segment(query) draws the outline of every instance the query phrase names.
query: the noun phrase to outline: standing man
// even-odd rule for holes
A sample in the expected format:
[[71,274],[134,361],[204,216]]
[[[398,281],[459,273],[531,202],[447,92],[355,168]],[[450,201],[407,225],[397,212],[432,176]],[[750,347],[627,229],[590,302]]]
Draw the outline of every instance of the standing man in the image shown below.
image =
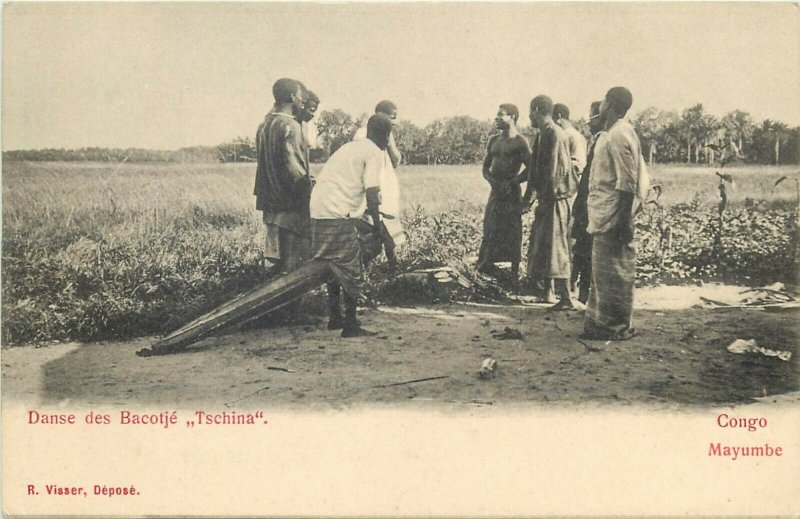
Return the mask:
[[501,104],[495,119],[495,127],[503,133],[491,136],[487,148],[487,152],[483,165],[483,176],[491,186],[491,192],[486,206],[483,224],[483,236],[477,266],[478,271],[487,273],[494,263],[510,261],[512,265],[512,290],[518,292],[518,274],[521,252],[522,230],[522,202],[520,183],[527,181],[531,150],[527,140],[519,134],[516,125],[520,113],[514,104]]
[[[381,172],[388,157],[384,152],[387,146],[393,122],[382,113],[371,116],[367,124],[367,138],[346,143],[333,154],[323,168],[312,194],[310,203],[313,259],[329,260],[335,279],[327,284],[330,307],[329,329],[342,329],[342,337],[368,336],[375,334],[361,328],[356,318],[356,307],[362,286],[363,266],[380,254],[381,248]],[[341,313],[340,292],[344,299],[344,318]],[[362,218],[365,212],[372,218],[371,225]]]
[[[384,251],[389,265],[393,268],[397,267],[396,248],[402,245],[406,239],[400,220],[400,191],[399,182],[395,170],[400,165],[402,157],[392,132],[385,150],[388,159],[381,173],[381,192],[382,198],[381,211],[384,216],[383,224],[384,244]],[[391,100],[382,100],[376,105],[374,113],[384,115],[390,119],[394,127],[398,114],[398,107]],[[366,128],[362,127],[355,133],[354,140],[366,138]]]
[[540,95],[531,100],[530,117],[532,124],[539,129],[539,135],[531,161],[530,174],[525,196],[526,205],[530,203],[532,191],[536,191],[539,203],[536,208],[532,225],[528,257],[527,274],[530,281],[544,284],[543,301],[555,303],[554,287],[561,300],[551,308],[557,310],[574,308],[569,289],[570,269],[570,253],[569,234],[571,211],[569,199],[576,193],[578,180],[571,162],[568,139],[563,129],[553,121],[553,102],[548,96]]
[[304,106],[303,85],[294,79],[281,78],[273,86],[274,106],[259,127],[256,135],[257,166],[254,193],[256,197],[256,209],[262,211],[266,230],[266,247],[265,256],[276,264],[278,270],[285,273],[295,269],[302,261],[310,258],[310,233],[309,202],[311,183],[308,167],[307,148],[300,122],[296,119]]
[[586,140],[569,119],[570,109],[564,104],[558,103],[554,105],[553,114],[554,122],[562,128],[568,137],[570,155],[573,167],[579,176],[584,170],[587,160],[587,147]]
[[581,176],[572,210],[573,222],[571,234],[574,240],[571,279],[571,284],[578,283],[578,300],[584,304],[588,301],[591,276],[591,262],[592,236],[587,232],[588,220],[587,203],[589,192],[590,171],[595,147],[599,134],[603,129],[604,124],[600,114],[600,108],[601,102],[596,101],[591,104],[588,125],[593,136],[589,151],[587,161]]
[[606,132],[599,135],[595,146],[589,181],[588,212],[588,232],[593,235],[591,288],[585,317],[584,338],[602,340],[625,340],[635,335],[632,325],[633,294],[635,279],[635,249],[632,243],[634,235],[633,220],[635,197],[644,198],[649,187],[640,142],[631,124],[623,118],[632,104],[632,94],[626,87],[614,87],[608,91],[600,108],[600,113],[606,124]]

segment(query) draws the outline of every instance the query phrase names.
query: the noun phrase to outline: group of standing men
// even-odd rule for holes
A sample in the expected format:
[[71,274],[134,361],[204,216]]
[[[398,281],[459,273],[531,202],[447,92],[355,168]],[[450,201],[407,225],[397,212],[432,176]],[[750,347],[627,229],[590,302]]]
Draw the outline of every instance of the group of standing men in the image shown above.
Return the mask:
[[309,145],[306,125],[313,117],[321,100],[300,82],[289,78],[281,78],[273,86],[274,106],[259,126],[256,137],[257,167],[255,184],[256,208],[262,211],[266,230],[266,256],[284,273],[296,269],[302,262],[313,259],[327,260],[333,273],[327,285],[330,308],[329,329],[341,329],[343,338],[375,334],[362,328],[356,317],[356,305],[362,286],[362,268],[384,250],[390,264],[396,264],[395,246],[403,241],[403,233],[399,223],[399,189],[394,170],[401,158],[391,132],[397,115],[397,108],[391,101],[381,101],[376,107],[376,112],[366,123],[366,133],[343,145],[331,156],[316,179],[312,179],[309,168]]
[[[632,313],[635,272],[635,250],[633,246],[633,221],[636,198],[644,199],[650,187],[639,140],[631,124],[624,118],[632,103],[631,91],[623,87],[614,87],[608,91],[603,101],[592,104],[589,122],[592,138],[588,153],[585,139],[569,120],[569,110],[564,104],[556,104],[547,96],[539,95],[530,102],[530,120],[538,132],[533,149],[517,130],[518,110],[514,104],[501,104],[494,123],[501,133],[490,137],[482,174],[492,187],[484,218],[484,232],[477,266],[479,271],[491,274],[495,262],[511,262],[514,290],[518,290],[518,270],[521,257],[522,215],[532,203],[534,192],[538,202],[532,223],[527,260],[526,280],[538,293],[541,300],[554,304],[553,309],[575,309],[571,293],[577,283],[579,301],[587,304],[583,338],[621,340],[633,337]],[[519,185],[528,182],[524,196]]]
[[[484,232],[477,267],[481,272],[492,272],[494,263],[511,261],[515,291],[518,287],[522,234],[522,215],[531,206],[534,194],[538,202],[534,212],[527,261],[526,278],[544,301],[555,303],[553,309],[575,309],[571,293],[578,286],[578,300],[587,303],[584,338],[618,340],[633,337],[632,312],[635,275],[635,250],[632,243],[635,200],[646,197],[649,184],[638,138],[631,124],[624,118],[633,101],[629,89],[614,86],[601,102],[592,103],[589,123],[592,136],[590,147],[569,120],[569,108],[542,94],[530,102],[530,121],[539,130],[533,148],[517,130],[518,110],[514,104],[501,104],[494,123],[501,132],[490,138],[482,174],[492,187],[484,218]],[[391,266],[396,264],[394,247],[405,239],[399,221],[399,188],[394,169],[402,160],[392,134],[398,108],[390,101],[380,101],[366,125],[366,131],[338,149],[328,160],[315,182],[310,175],[307,124],[314,116],[320,100],[299,81],[283,77],[273,85],[274,106],[259,127],[256,139],[258,161],[255,186],[256,208],[262,211],[267,231],[266,255],[281,272],[288,272],[310,259],[328,260],[333,275],[327,285],[330,307],[329,329],[342,329],[342,337],[373,335],[356,320],[356,304],[362,287],[363,266],[384,251]],[[521,183],[527,183],[524,196]]]

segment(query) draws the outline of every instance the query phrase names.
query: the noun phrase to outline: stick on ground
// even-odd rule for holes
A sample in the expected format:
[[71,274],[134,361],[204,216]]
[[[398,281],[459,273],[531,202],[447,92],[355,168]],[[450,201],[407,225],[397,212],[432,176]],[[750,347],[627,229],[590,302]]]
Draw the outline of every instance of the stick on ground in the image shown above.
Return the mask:
[[433,376],[435,377],[430,377],[418,379],[413,380],[380,385],[372,386],[372,388],[384,388],[389,387],[409,384],[428,381],[442,379],[450,377],[448,376]]

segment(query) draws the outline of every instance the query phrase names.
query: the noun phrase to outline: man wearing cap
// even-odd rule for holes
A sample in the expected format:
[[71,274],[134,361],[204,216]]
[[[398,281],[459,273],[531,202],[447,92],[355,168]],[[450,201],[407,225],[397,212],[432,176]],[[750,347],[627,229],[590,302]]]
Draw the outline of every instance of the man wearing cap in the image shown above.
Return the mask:
[[[356,306],[362,287],[363,266],[381,253],[381,173],[388,158],[385,152],[392,127],[392,121],[385,114],[375,114],[367,122],[367,138],[346,143],[331,156],[318,177],[310,202],[312,245],[312,259],[329,260],[334,279],[327,284],[330,308],[329,329],[342,329],[342,337],[366,336],[375,334],[362,329],[356,317]],[[366,212],[371,218],[370,224],[363,217]],[[341,309],[340,296],[344,304],[344,316]]]
[[633,295],[635,279],[634,217],[634,198],[645,199],[649,185],[639,139],[632,125],[624,118],[632,103],[632,95],[626,87],[614,87],[608,91],[600,107],[601,117],[605,120],[606,132],[599,135],[595,146],[589,181],[588,212],[588,232],[593,235],[591,285],[585,318],[583,338],[594,340],[624,340],[636,335],[632,326]]
[[300,122],[296,119],[304,104],[303,93],[305,89],[300,82],[289,78],[281,78],[273,86],[274,106],[259,127],[256,136],[257,164],[254,192],[256,199],[256,209],[262,211],[266,230],[266,245],[265,256],[276,264],[278,270],[285,273],[295,269],[302,261],[310,258],[310,235],[309,202],[311,183],[308,167],[307,147]]

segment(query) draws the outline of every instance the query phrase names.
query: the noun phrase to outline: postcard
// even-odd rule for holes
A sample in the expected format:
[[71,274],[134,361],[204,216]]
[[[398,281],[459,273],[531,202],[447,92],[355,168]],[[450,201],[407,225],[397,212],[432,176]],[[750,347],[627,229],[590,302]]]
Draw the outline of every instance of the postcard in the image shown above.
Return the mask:
[[287,517],[796,516],[800,511],[800,320],[800,10],[796,3],[529,2],[7,2],[2,13],[2,505],[4,517]]

